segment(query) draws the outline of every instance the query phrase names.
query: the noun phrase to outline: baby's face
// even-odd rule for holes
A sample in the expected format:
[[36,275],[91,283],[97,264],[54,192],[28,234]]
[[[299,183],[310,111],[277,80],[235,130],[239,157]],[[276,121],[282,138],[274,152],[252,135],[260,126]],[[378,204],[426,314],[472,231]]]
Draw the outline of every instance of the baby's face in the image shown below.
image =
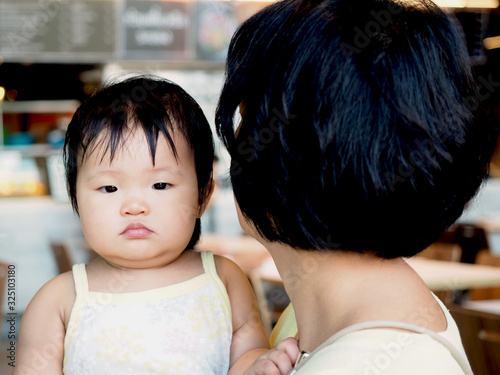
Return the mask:
[[124,146],[118,150],[111,163],[108,153],[103,154],[105,148],[100,145],[91,154],[87,155],[79,169],[77,180],[77,199],[82,227],[86,240],[91,248],[113,265],[126,268],[147,268],[160,267],[173,261],[181,254],[189,242],[199,213],[198,198],[198,186],[193,154],[183,136],[172,134],[178,155],[176,160],[164,135],[159,135],[154,167],[147,141],[141,129],[125,135],[126,139]]

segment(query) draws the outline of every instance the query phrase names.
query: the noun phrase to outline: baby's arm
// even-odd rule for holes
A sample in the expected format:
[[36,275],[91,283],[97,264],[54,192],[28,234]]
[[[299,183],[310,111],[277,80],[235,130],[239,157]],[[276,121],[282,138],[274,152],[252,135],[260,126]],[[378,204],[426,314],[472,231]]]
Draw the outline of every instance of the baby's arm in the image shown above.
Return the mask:
[[53,375],[62,374],[64,349],[65,325],[64,326],[65,305],[74,301],[75,295],[71,272],[60,275],[46,283],[37,293],[29,304],[24,314],[21,322],[18,349],[18,358],[13,375],[49,374]]
[[[216,264],[218,272],[226,286],[231,304],[232,314],[233,333],[230,357],[230,375],[271,375],[288,374],[292,367],[298,354],[298,347],[297,350],[278,348],[269,352],[269,342],[259,317],[259,312],[253,291],[248,279],[238,266],[228,259],[223,257],[216,257]],[[285,348],[293,346],[288,343]]]

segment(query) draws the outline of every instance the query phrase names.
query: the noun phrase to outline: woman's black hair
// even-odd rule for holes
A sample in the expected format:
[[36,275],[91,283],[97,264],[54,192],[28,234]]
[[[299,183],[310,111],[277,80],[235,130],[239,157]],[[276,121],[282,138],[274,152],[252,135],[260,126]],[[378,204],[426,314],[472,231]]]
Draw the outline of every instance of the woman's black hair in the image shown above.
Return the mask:
[[[225,83],[219,100],[216,116],[217,131],[231,155],[231,179],[235,196],[243,214],[266,240],[282,242],[297,249],[335,249],[372,253],[383,258],[414,255],[429,245],[460,216],[467,202],[474,196],[488,172],[488,163],[496,141],[496,132],[489,123],[478,121],[478,93],[463,38],[454,20],[429,1],[349,0],[283,0],[267,7],[245,22],[234,35],[229,48]],[[242,121],[235,134],[234,114],[240,107]]]
[[[74,209],[78,214],[78,205],[76,192],[78,169],[87,154],[93,152],[98,145],[104,144],[111,161],[126,140],[130,125],[141,128],[148,141],[152,159],[154,165],[158,136],[163,133],[177,158],[176,148],[172,136],[172,131],[178,131],[184,136],[194,155],[199,191],[199,205],[201,206],[211,191],[214,151],[213,136],[208,122],[201,109],[194,99],[175,83],[152,75],[138,75],[119,81],[111,81],[98,88],[77,110],[68,126],[63,153],[69,196]],[[199,238],[201,229],[199,218],[187,248],[192,248]]]

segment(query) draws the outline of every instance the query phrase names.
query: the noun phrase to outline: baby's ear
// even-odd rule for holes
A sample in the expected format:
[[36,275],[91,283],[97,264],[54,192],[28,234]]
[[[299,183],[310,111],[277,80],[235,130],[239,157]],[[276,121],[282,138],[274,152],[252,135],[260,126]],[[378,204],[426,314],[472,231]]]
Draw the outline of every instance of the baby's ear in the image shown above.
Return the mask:
[[198,218],[202,218],[201,217],[205,210],[209,207],[211,198],[215,187],[215,181],[211,177],[207,184],[207,188],[204,195],[203,199],[203,203],[200,205],[199,209]]

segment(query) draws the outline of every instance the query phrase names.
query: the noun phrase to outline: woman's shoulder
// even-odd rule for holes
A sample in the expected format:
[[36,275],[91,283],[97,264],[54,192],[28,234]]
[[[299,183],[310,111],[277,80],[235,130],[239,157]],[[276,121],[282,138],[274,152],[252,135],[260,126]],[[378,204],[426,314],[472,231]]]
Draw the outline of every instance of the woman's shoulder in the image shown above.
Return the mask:
[[329,345],[327,345],[310,357],[298,373],[302,375],[330,373],[332,369],[338,369],[342,374],[351,375],[382,374],[386,375],[413,374],[439,375],[446,374],[465,374],[449,349],[444,346],[434,338],[426,334],[390,329],[369,329],[350,333]]

